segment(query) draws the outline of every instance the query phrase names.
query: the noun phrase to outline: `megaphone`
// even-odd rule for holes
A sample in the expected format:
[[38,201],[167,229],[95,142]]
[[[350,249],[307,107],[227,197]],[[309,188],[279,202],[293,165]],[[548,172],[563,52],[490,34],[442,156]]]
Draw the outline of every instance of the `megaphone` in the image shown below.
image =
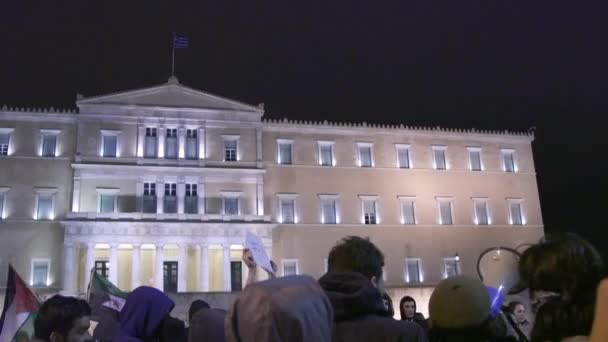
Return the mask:
[[[518,268],[519,262],[521,255],[517,250],[507,247],[493,247],[487,249],[480,254],[477,263],[477,271],[480,278],[486,286],[497,290],[497,295],[503,296],[509,294],[516,294],[521,292],[525,289],[520,282]],[[493,302],[497,298],[495,294],[495,298],[491,298]]]

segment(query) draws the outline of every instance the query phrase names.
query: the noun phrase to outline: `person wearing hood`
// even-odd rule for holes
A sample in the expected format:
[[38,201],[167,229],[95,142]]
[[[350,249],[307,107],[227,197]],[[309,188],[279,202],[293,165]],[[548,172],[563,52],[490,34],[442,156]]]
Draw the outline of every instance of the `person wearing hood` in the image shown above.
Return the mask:
[[399,309],[400,307],[400,316],[402,321],[415,322],[423,328],[425,332],[428,332],[428,325],[425,318],[422,313],[417,312],[417,307],[416,302],[413,297],[409,296],[405,296],[401,299]]
[[174,307],[174,302],[164,293],[157,289],[145,286],[142,286],[137,288],[130,293],[119,315],[120,326],[118,331],[113,338],[113,342],[158,342],[175,341],[177,342],[186,340],[184,323],[170,316],[170,313]]
[[328,258],[328,273],[319,279],[319,283],[331,301],[334,313],[333,341],[339,342],[344,341],[354,342],[361,341],[412,341],[421,342],[426,341],[426,334],[420,326],[414,323],[397,321],[392,318],[386,317],[386,310],[382,296],[382,269],[384,265],[384,257],[381,251],[368,239],[355,236],[343,238],[331,251]]
[[333,315],[331,304],[316,281],[311,276],[288,276],[254,283],[247,286],[233,304],[225,319],[226,341],[233,342],[328,342],[332,341],[331,337]]

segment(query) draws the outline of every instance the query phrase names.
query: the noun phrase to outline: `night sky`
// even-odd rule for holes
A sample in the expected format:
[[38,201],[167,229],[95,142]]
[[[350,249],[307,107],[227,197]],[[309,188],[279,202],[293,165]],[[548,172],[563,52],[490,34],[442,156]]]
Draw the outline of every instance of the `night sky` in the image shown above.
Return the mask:
[[4,0],[0,6],[0,103],[12,106],[38,106],[73,107],[77,92],[89,96],[165,83],[170,73],[171,31],[190,37],[190,49],[176,51],[176,75],[188,86],[254,104],[265,102],[267,116],[277,118],[395,123],[454,127],[523,130],[536,126],[535,157],[546,231],[578,231],[607,253],[608,169],[606,159],[608,144],[602,136],[607,127],[608,37],[607,5],[601,1],[405,1],[345,1],[341,0],[271,1],[50,1]]

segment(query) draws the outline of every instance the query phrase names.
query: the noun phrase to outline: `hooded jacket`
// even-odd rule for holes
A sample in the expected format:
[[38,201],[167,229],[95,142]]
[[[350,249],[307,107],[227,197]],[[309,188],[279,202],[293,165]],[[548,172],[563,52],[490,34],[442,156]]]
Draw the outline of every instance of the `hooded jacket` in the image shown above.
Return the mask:
[[233,304],[225,320],[226,340],[230,342],[306,342],[310,341],[321,342],[330,342],[332,327],[332,309],[331,304],[318,284],[311,276],[288,276],[255,283],[247,286]]
[[413,298],[409,296],[406,296],[401,299],[399,307],[400,309],[400,316],[402,321],[407,321],[414,322],[421,326],[426,333],[428,333],[429,328],[426,320],[424,317],[424,315],[418,312],[415,312],[413,317],[412,319],[407,319],[406,314],[405,316],[405,311],[403,308],[403,304],[407,301],[413,302],[414,304],[414,311],[416,311],[417,307],[417,303],[416,302]]
[[427,340],[426,335],[420,326],[415,323],[409,322],[397,321],[392,318],[384,317],[385,309],[380,291],[364,276],[358,273],[350,272],[346,273],[336,272],[326,274],[318,281],[329,298],[334,310],[334,320],[333,341],[339,342],[343,341],[354,342],[361,341],[365,342],[374,341],[402,342],[409,341],[423,342]]
[[113,342],[142,342],[158,335],[163,322],[169,315],[174,306],[174,302],[164,293],[152,287],[141,286],[137,288],[132,292],[128,296],[125,304],[119,315],[120,325],[118,332],[114,336]]

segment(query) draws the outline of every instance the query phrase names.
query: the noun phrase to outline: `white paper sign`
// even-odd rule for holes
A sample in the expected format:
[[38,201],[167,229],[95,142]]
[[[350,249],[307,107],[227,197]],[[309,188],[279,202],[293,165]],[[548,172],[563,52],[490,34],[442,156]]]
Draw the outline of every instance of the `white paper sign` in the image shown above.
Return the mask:
[[249,249],[251,253],[254,262],[263,269],[272,274],[274,274],[274,270],[273,270],[271,265],[269,256],[267,255],[266,251],[262,242],[258,236],[250,232],[248,232],[246,236],[245,244],[245,248]]

